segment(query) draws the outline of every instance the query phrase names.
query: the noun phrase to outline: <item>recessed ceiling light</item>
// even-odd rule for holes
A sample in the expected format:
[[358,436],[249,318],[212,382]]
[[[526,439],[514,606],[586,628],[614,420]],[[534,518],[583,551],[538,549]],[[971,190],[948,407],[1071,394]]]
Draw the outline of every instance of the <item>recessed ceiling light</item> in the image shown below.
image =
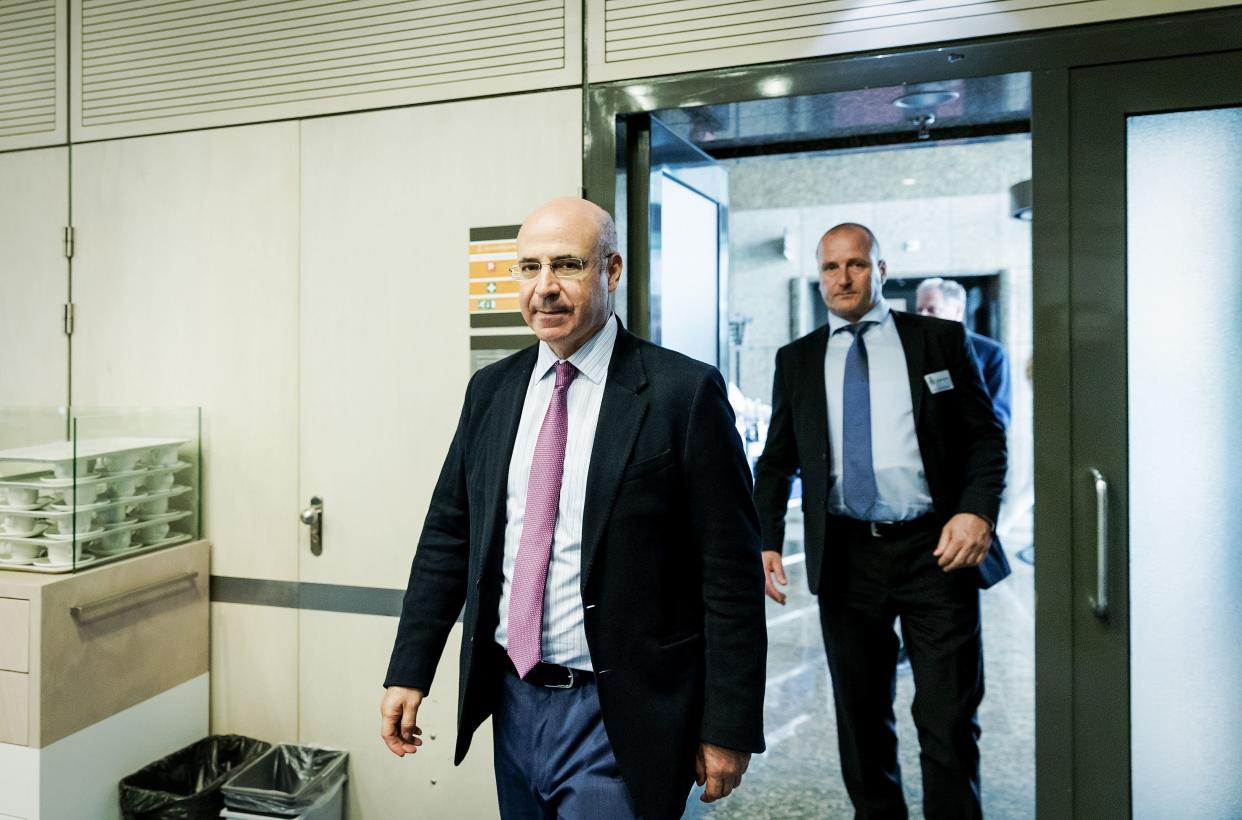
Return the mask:
[[924,91],[904,95],[893,100],[892,104],[898,108],[918,109],[933,108],[957,100],[961,95],[956,91]]
[[771,77],[760,82],[759,87],[760,94],[770,97],[777,97],[787,95],[791,88],[791,81],[785,77]]
[[913,186],[917,184],[917,179],[911,177],[907,177],[902,179],[902,184],[905,186]]

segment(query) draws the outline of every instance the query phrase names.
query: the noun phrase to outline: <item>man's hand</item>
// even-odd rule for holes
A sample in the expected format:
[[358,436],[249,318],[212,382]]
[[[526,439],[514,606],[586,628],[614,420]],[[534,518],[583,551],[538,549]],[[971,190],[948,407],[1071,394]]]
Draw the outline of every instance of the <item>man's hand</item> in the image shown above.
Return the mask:
[[786,595],[775,587],[774,581],[782,586],[787,586],[787,581],[780,552],[773,550],[765,550],[762,554],[762,558],[765,580],[765,592],[767,596],[779,604],[784,605],[786,601]]
[[421,690],[390,686],[386,690],[381,703],[381,737],[392,753],[403,758],[407,753],[414,754],[423,742],[418,736],[422,731],[416,724],[417,713],[424,696]]
[[696,758],[696,781],[699,786],[707,785],[700,799],[707,804],[729,795],[732,790],[739,787],[744,773],[747,769],[751,755],[747,752],[740,752],[701,741]]
[[979,565],[987,554],[992,541],[992,526],[986,519],[971,513],[960,513],[953,516],[944,526],[938,545],[933,554],[938,558],[938,564],[947,572]]

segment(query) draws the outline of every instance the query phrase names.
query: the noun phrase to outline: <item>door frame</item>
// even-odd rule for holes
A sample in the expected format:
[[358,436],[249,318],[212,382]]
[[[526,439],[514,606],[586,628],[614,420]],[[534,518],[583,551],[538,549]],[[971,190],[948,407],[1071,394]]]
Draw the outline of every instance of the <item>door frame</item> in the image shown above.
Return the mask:
[[1234,32],[1242,30],[1242,8],[1233,7],[962,41],[588,85],[583,164],[584,196],[619,217],[629,256],[628,294],[645,294],[646,219],[633,205],[649,197],[645,174],[618,175],[620,170],[649,158],[641,114],[662,109],[765,99],[759,84],[778,75],[789,82],[786,97],[1025,72],[1031,74],[1033,206],[1038,216],[1032,224],[1033,297],[1035,441],[1036,530],[1041,544],[1036,568],[1036,808],[1039,817],[1072,817],[1074,809],[1076,785],[1075,745],[1074,516],[1075,479],[1072,450],[1070,301],[1070,73],[1072,69],[1234,50],[1238,45]]

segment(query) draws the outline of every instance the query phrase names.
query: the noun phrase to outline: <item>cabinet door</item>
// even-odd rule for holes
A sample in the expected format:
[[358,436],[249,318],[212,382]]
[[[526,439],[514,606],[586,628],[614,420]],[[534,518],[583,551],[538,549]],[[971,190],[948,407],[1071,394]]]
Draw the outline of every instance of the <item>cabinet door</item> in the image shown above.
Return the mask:
[[77,243],[74,273],[77,322],[73,368],[76,406],[202,406],[204,533],[213,543],[213,574],[293,581],[296,575],[298,317],[297,124],[288,123],[185,133],[87,144],[75,148],[73,198]]
[[49,148],[0,154],[0,358],[0,406],[62,406],[69,402],[69,345],[62,319],[65,304],[69,301],[69,265],[64,246],[64,229],[69,223],[68,148]]
[[351,750],[350,816],[495,817],[489,726],[483,728],[464,766],[452,767],[459,629],[451,636],[421,722],[432,741],[414,758],[397,759],[378,740],[378,703],[397,621],[394,616],[436,478],[457,422],[471,365],[467,289],[469,228],[518,224],[527,212],[553,196],[578,194],[581,162],[581,95],[575,90],[404,109],[305,121],[302,127],[300,461],[302,502],[318,495],[323,501],[322,554],[313,556],[305,533],[299,551],[301,585],[328,584],[344,612],[302,610],[300,618],[301,739]]

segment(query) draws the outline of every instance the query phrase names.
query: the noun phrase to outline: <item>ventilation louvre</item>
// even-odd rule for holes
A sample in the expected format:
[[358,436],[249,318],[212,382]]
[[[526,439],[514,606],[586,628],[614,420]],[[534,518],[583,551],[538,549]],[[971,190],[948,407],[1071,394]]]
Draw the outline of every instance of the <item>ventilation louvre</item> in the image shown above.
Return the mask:
[[80,11],[77,63],[81,78],[74,117],[88,136],[107,136],[315,114],[546,87],[577,82],[580,26],[576,7],[571,16],[563,0],[184,0],[78,0]]
[[601,52],[592,52],[591,81],[596,82],[927,43],[1231,5],[1224,0],[717,0],[589,0],[590,40],[604,44]]
[[55,134],[58,124],[58,56],[63,53],[58,47],[58,0],[18,0],[14,2],[0,2],[0,147],[15,147],[46,142],[37,138]]

